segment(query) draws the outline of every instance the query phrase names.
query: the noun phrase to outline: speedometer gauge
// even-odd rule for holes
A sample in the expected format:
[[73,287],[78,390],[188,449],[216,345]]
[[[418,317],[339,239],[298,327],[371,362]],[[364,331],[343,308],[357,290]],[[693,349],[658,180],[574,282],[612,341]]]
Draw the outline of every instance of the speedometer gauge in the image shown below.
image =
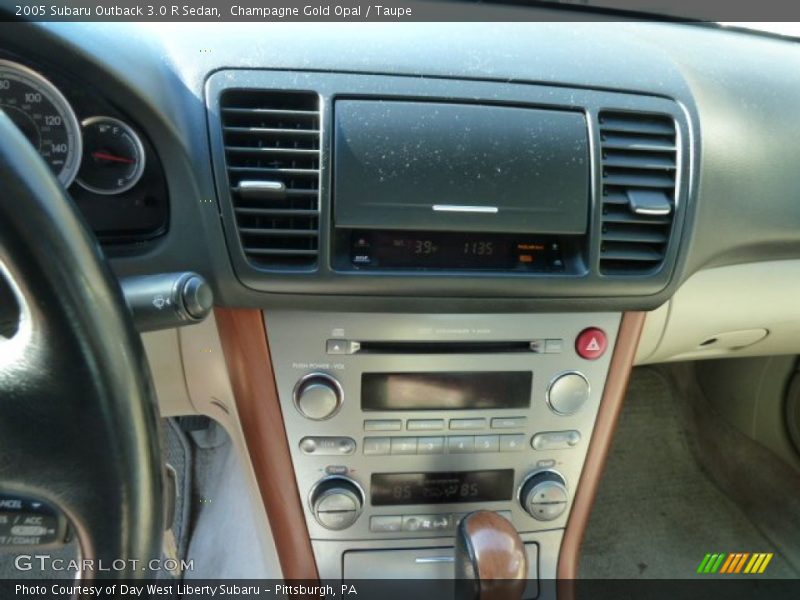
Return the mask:
[[0,59],[0,107],[22,132],[36,149],[65,188],[71,184],[77,174],[82,154],[80,126],[74,112],[67,101],[55,86],[39,74],[22,65]]

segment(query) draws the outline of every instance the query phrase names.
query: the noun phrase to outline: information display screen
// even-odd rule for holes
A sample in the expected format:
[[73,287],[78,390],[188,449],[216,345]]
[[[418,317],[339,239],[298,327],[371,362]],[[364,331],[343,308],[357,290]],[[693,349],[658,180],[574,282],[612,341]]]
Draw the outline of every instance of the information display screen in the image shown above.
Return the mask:
[[512,497],[514,478],[514,469],[467,471],[457,472],[409,473],[376,473],[371,476],[371,503],[375,506],[463,503],[497,501],[509,501]]
[[409,410],[446,410],[524,408],[530,407],[532,376],[530,371],[510,371],[506,372],[453,372],[431,373],[362,373],[361,397],[362,411]]
[[560,246],[555,239],[515,235],[419,231],[372,231],[353,234],[351,257],[353,265],[367,267],[494,270],[524,269],[537,271],[556,270],[557,264],[563,264],[561,255]]

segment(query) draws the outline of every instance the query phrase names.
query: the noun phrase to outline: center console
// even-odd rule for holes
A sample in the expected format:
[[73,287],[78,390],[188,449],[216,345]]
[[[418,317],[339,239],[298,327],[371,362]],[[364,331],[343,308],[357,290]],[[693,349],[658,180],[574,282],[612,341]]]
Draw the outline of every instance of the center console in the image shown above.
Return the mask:
[[[628,334],[622,310],[654,308],[669,297],[689,203],[691,126],[683,107],[668,98],[631,92],[525,83],[342,73],[230,70],[213,73],[206,82],[209,129],[218,195],[233,268],[246,288],[271,294],[271,309],[263,313],[280,412],[280,451],[295,482],[301,506],[286,507],[294,489],[267,508],[305,524],[303,535],[285,532],[292,550],[310,543],[317,574],[325,579],[449,577],[453,574],[453,535],[462,517],[479,509],[498,512],[519,532],[528,555],[529,581],[554,581],[562,543],[573,557],[583,527],[571,527],[576,514],[584,523],[595,491],[580,482],[584,471],[599,476],[632,356],[610,369],[613,352],[637,343],[639,328]],[[614,391],[611,409],[598,410],[609,388]],[[604,435],[598,451],[588,452],[598,431]],[[294,481],[262,478],[271,485],[293,486]]]
[[[538,575],[552,580],[561,534],[568,518],[597,413],[620,320],[617,313],[521,315],[349,314],[269,311],[265,316],[277,387],[297,483],[320,575],[324,578],[358,577],[365,560],[387,563],[407,557],[411,571],[403,577],[439,576],[453,564],[446,556],[435,562],[425,560],[425,548],[452,547],[452,536],[459,519],[473,510],[490,509],[509,519],[540,558],[531,564],[551,572]],[[401,549],[406,555],[362,554],[355,561],[352,553]]]

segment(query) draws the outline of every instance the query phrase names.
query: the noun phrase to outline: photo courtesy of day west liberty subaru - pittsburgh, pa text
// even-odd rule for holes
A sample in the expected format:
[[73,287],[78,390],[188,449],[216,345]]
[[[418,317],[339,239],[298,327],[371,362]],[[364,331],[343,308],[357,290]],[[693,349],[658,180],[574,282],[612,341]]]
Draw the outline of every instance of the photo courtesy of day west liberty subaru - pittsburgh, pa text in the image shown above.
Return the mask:
[[171,584],[157,583],[143,583],[139,585],[111,583],[97,583],[93,585],[54,583],[52,584],[16,584],[15,596],[39,597],[49,594],[55,596],[68,598],[79,597],[139,597],[146,598],[198,597],[204,598],[263,595],[273,595],[278,598],[291,596],[314,597],[337,597],[358,596],[358,591],[354,584],[342,584],[336,588],[330,584],[312,585],[296,583],[285,583],[270,585],[246,585],[229,583],[221,584],[201,584],[175,583]]

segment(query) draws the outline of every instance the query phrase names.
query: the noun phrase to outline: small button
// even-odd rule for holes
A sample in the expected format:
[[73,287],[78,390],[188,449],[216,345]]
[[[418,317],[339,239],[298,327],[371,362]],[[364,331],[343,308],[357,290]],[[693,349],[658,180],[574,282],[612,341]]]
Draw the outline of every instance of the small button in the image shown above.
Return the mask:
[[304,417],[314,420],[325,420],[334,416],[340,410],[343,394],[342,388],[336,379],[324,373],[311,373],[301,378],[298,382],[293,393],[293,398],[297,409]]
[[567,495],[564,486],[547,484],[545,483],[534,488],[532,496],[530,500],[531,504],[546,503],[552,503],[567,502]]
[[363,448],[363,453],[366,455],[386,455],[390,454],[390,438],[386,437],[369,437],[364,439]]
[[356,448],[356,443],[352,438],[344,437],[304,437],[299,444],[300,450],[305,454],[309,455],[330,456],[340,456],[352,454]]
[[475,436],[474,441],[475,453],[493,453],[499,451],[499,435],[484,435],[482,436]]
[[443,454],[444,450],[444,437],[419,437],[417,445],[417,454],[425,455],[438,454]]
[[350,438],[339,438],[338,443],[338,453],[341,455],[349,455],[354,453],[356,449],[356,444],[354,440]]
[[403,518],[400,514],[395,516],[373,516],[370,520],[370,530],[373,532],[398,532],[402,530],[402,524]]
[[413,437],[395,437],[391,439],[391,455],[411,455],[417,453],[417,438]]
[[347,354],[348,346],[349,345],[347,340],[335,339],[328,339],[326,342],[326,353],[329,354],[336,355]]
[[546,344],[546,340],[542,339],[536,339],[530,341],[530,351],[534,353],[540,354],[545,352]]
[[452,430],[473,430],[486,428],[486,419],[482,418],[474,418],[472,419],[451,419],[449,423],[449,428]]
[[328,475],[345,475],[349,472],[349,468],[344,465],[330,465],[325,468],[325,473]]
[[514,452],[521,451],[525,444],[525,436],[522,434],[514,434],[510,435],[501,435],[500,437],[499,444],[500,452]]
[[398,419],[399,420],[364,420],[364,429],[367,431],[400,431],[402,428],[402,421]]
[[453,520],[451,514],[431,514],[429,515],[404,515],[402,518],[402,527],[403,531],[421,532],[422,531],[447,531],[453,528]]
[[353,524],[358,517],[358,512],[354,511],[346,511],[342,512],[336,511],[334,512],[317,512],[316,517],[320,523],[322,525],[328,529],[335,530],[339,530],[344,529]]
[[11,527],[10,532],[12,536],[31,537],[33,536],[40,537],[48,533],[48,528],[43,526],[31,525],[19,525]]
[[553,520],[560,516],[565,511],[567,506],[566,502],[559,502],[555,503],[531,503],[531,510],[532,516],[538,520],[548,521]]
[[491,419],[491,425],[492,429],[510,429],[525,428],[527,425],[527,417],[501,417]]
[[570,448],[578,444],[581,438],[580,433],[574,430],[566,431],[544,432],[535,434],[531,441],[532,447],[536,450],[554,450]]
[[331,493],[328,495],[323,497],[316,506],[316,510],[321,512],[340,511],[354,511],[358,509],[355,499],[351,495],[340,493]]
[[550,354],[557,354],[562,353],[563,349],[563,339],[547,339],[545,343],[545,353]]
[[192,276],[183,286],[181,297],[187,312],[195,319],[204,319],[213,307],[213,293],[211,287],[202,277],[196,276]]
[[448,438],[448,452],[452,454],[457,454],[474,453],[474,437],[470,436],[452,436]]
[[409,420],[406,427],[408,431],[431,431],[444,429],[444,419],[418,419],[416,420]]
[[578,336],[575,343],[575,348],[578,355],[587,360],[595,360],[601,357],[605,352],[608,344],[607,337],[604,331],[598,328],[591,327],[583,330]]

